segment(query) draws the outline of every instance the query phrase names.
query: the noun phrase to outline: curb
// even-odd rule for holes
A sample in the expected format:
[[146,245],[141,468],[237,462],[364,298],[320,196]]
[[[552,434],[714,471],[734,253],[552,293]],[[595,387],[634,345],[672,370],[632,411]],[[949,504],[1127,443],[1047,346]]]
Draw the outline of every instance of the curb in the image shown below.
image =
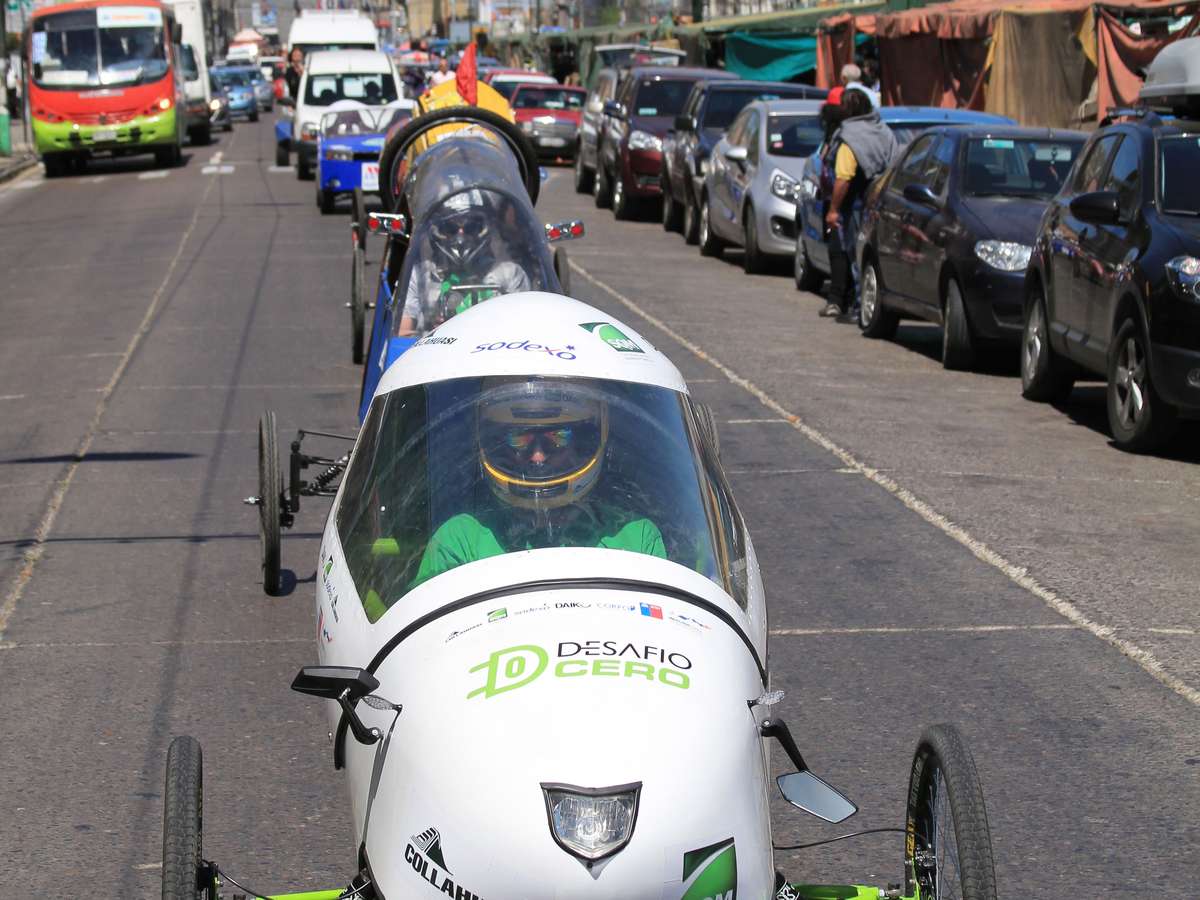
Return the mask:
[[14,159],[2,168],[0,168],[0,183],[6,182],[15,178],[29,169],[38,164],[38,160],[36,156],[31,155],[18,159]]

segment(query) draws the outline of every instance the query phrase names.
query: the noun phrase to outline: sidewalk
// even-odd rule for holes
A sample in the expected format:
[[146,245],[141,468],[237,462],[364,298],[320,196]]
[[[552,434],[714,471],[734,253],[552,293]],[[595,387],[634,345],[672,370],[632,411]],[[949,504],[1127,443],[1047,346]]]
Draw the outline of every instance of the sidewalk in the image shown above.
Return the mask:
[[0,183],[10,180],[38,163],[32,146],[25,139],[24,123],[18,119],[11,119],[10,124],[10,131],[12,151],[12,156],[0,156]]

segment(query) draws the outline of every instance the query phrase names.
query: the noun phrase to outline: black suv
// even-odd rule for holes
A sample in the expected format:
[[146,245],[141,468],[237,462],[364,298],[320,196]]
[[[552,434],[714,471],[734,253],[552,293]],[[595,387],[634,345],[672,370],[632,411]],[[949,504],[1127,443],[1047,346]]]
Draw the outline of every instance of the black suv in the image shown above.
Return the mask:
[[1064,400],[1078,377],[1093,373],[1107,378],[1107,414],[1115,443],[1128,450],[1150,450],[1167,440],[1179,416],[1200,414],[1200,123],[1161,119],[1145,108],[1111,112],[1086,145],[1069,179],[1044,214],[1027,273],[1021,365],[1023,396],[1034,401]]
[[661,180],[663,194],[662,219],[664,229],[671,231],[682,230],[686,241],[691,244],[697,243],[699,230],[698,202],[708,158],[713,148],[743,108],[753,101],[763,99],[824,99],[829,92],[812,86],[792,83],[732,80],[703,80],[695,84],[683,107],[663,140],[663,168]]

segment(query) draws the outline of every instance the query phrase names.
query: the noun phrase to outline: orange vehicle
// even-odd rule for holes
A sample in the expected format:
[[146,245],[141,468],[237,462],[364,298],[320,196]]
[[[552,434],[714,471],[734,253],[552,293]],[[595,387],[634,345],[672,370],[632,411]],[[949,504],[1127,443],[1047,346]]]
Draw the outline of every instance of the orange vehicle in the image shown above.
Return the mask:
[[159,166],[177,165],[186,126],[186,102],[179,44],[180,30],[170,9],[156,0],[80,0],[43,6],[34,11],[23,40],[34,143],[45,164],[47,176],[54,177],[96,155],[153,154]]

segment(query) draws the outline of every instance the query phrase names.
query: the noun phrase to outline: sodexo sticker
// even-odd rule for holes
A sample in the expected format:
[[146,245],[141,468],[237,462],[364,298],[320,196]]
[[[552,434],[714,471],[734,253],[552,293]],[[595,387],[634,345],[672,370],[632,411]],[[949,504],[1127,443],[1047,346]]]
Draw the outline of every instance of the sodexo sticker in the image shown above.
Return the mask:
[[472,354],[482,352],[505,351],[543,352],[553,357],[564,360],[576,360],[574,345],[567,345],[563,348],[554,348],[549,346],[523,339],[522,340],[485,342],[477,345]]

